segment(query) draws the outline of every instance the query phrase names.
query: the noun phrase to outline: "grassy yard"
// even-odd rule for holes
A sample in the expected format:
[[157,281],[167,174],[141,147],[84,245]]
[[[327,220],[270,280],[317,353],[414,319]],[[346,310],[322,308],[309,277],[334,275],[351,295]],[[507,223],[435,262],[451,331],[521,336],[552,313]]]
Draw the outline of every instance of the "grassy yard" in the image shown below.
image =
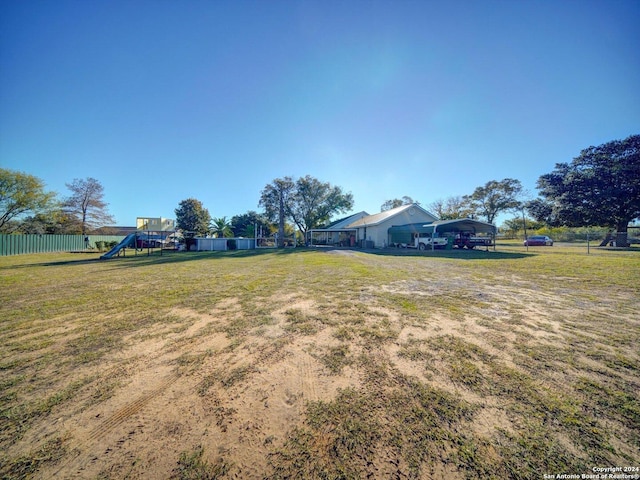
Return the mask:
[[47,254],[0,258],[0,478],[176,478],[542,478],[546,474],[591,474],[594,467],[640,465],[640,250],[591,249],[589,256],[585,246],[524,247],[514,244],[498,245],[498,251],[375,252],[298,250],[206,253],[184,252],[98,261],[97,255]]

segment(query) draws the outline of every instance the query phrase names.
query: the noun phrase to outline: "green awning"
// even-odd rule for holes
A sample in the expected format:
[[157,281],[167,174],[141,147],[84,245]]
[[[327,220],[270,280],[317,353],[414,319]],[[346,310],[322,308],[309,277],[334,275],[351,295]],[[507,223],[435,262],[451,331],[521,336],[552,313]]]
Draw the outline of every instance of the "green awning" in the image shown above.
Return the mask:
[[431,225],[426,225],[422,223],[417,223],[415,224],[410,224],[398,226],[393,226],[388,229],[389,239],[390,243],[398,243],[413,244],[413,238],[415,233],[423,233],[432,234],[435,228]]

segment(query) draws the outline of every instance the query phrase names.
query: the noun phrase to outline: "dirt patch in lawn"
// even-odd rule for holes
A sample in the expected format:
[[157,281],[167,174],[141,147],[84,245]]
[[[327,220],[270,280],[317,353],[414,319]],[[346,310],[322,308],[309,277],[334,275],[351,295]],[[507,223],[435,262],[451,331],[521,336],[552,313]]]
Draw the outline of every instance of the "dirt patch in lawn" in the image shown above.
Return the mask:
[[[4,404],[0,426],[3,454],[0,473],[9,478],[339,478],[469,478],[510,476],[513,464],[527,465],[520,476],[557,472],[587,473],[589,465],[637,462],[638,382],[638,298],[622,285],[601,299],[570,277],[569,286],[552,282],[541,288],[519,271],[504,276],[502,269],[402,256],[397,258],[340,250],[280,257],[256,257],[257,267],[225,256],[195,272],[192,263],[171,271],[185,282],[196,275],[199,280],[180,293],[156,283],[157,294],[140,308],[133,302],[112,314],[113,304],[77,306],[79,313],[64,310],[43,319],[34,307],[31,320],[3,325],[0,335],[7,347],[0,364]],[[123,286],[141,273],[119,272]]]
[[[286,434],[292,427],[301,423],[307,402],[333,399],[339,389],[358,385],[357,372],[347,368],[338,375],[330,374],[319,358],[325,346],[337,343],[326,327],[316,321],[313,301],[292,294],[281,297],[281,307],[270,313],[273,321],[237,338],[224,332],[239,316],[236,300],[227,299],[207,314],[181,307],[173,309],[166,315],[173,320],[168,324],[159,323],[143,332],[137,332],[123,339],[123,347],[102,360],[99,366],[83,369],[79,376],[95,378],[96,388],[104,387],[103,398],[92,401],[91,397],[98,394],[89,389],[69,408],[57,410],[55,422],[30,431],[22,441],[36,444],[41,437],[62,438],[66,453],[58,464],[40,469],[41,478],[166,478],[176,467],[181,451],[196,451],[202,444],[207,446],[203,461],[232,465],[234,474],[244,478],[261,478],[268,469],[269,453],[275,445],[284,443]],[[13,448],[16,453],[24,446],[22,442]]]

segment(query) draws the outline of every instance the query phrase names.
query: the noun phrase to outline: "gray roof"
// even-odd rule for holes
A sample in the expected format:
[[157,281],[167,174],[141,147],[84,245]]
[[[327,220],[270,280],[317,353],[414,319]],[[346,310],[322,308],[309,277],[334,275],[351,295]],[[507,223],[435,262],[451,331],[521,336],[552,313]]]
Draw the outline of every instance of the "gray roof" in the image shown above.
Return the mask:
[[341,219],[335,221],[331,223],[327,226],[322,229],[328,230],[338,230],[343,229],[351,224],[356,221],[368,215],[368,213],[364,211],[360,212]]
[[464,219],[445,220],[437,221],[430,224],[426,224],[423,226],[434,226],[437,232],[458,231],[471,231],[477,233],[496,233],[496,226],[492,224],[468,218],[462,218]]
[[364,217],[348,225],[348,226],[353,228],[357,227],[377,225],[411,208],[418,209],[436,219],[437,217],[424,209],[417,204],[408,204],[376,214]]

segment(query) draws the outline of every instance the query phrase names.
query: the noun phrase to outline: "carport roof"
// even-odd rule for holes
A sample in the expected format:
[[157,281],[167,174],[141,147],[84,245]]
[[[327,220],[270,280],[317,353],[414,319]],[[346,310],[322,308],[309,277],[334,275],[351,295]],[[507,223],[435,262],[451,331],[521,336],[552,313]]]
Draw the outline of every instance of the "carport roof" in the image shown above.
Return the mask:
[[431,223],[422,223],[408,224],[390,227],[388,231],[391,233],[409,232],[414,233],[431,233],[438,232],[442,233],[451,232],[466,231],[476,233],[484,233],[495,234],[496,228],[494,225],[488,223],[466,218],[467,219],[444,220]]
[[465,219],[443,220],[423,225],[425,227],[433,227],[438,232],[469,231],[475,233],[485,233],[496,234],[496,226],[492,224],[472,219],[466,218]]

